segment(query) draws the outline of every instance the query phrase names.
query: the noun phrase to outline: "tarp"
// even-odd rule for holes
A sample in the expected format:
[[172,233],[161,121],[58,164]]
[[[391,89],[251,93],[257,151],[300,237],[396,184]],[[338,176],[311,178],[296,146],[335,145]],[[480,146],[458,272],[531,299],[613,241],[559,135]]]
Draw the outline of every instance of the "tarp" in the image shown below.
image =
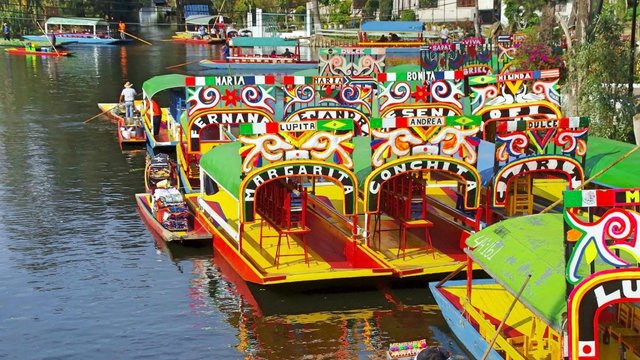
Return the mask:
[[218,184],[229,192],[234,198],[238,199],[239,193],[239,187],[242,180],[241,177],[241,157],[239,154],[239,150],[242,144],[238,141],[228,143],[219,145],[213,148],[202,156],[200,162],[201,169],[208,173]]
[[296,40],[286,40],[281,38],[273,37],[236,37],[231,40],[231,45],[237,47],[296,47],[299,42]]
[[92,26],[96,25],[101,26],[109,26],[108,22],[102,19],[98,18],[91,18],[69,17],[70,18],[64,17],[51,17],[46,20],[46,25],[62,25],[85,26]]
[[[589,137],[588,142],[587,157],[585,167],[586,178],[590,178],[598,172],[615,161],[634,148],[635,145],[597,137]],[[640,149],[632,155],[618,163],[598,177],[594,179],[593,183],[612,188],[629,188],[638,187],[640,180],[638,169],[640,169]]]
[[217,18],[217,16],[205,15],[190,15],[185,19],[185,23],[187,24],[202,25],[206,25],[213,24]]
[[423,32],[423,28],[424,24],[418,21],[369,21],[361,23],[361,31],[366,32],[386,32],[391,33],[410,32],[414,33],[419,32]]
[[186,76],[179,74],[169,74],[163,75],[155,76],[147,80],[143,83],[142,88],[145,93],[147,97],[152,98],[156,94],[161,91],[168,89],[175,88],[185,88],[185,80]]

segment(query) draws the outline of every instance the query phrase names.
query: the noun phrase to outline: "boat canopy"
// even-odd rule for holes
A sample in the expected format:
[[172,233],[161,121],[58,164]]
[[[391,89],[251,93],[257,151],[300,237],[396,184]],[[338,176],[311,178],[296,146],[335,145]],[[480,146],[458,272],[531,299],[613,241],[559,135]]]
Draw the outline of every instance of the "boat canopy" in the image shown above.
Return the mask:
[[106,20],[99,18],[92,18],[70,17],[51,17],[46,20],[46,25],[60,25],[83,26],[107,26],[110,24]]
[[295,47],[299,44],[297,40],[286,40],[281,38],[271,37],[236,37],[231,40],[231,45],[237,47]]
[[[515,297],[530,273],[531,277],[520,298],[521,302],[550,326],[561,332],[562,316],[567,307],[565,272],[564,243],[564,223],[562,214],[536,214],[511,218],[492,225],[470,236],[466,241],[468,248],[464,251],[493,278]],[[590,274],[589,264],[583,260],[578,269],[578,274],[584,278]],[[596,271],[612,268],[599,257],[594,262]]]
[[218,16],[204,15],[190,15],[185,19],[185,23],[187,24],[198,25],[208,25],[210,24],[218,18]]
[[186,75],[176,74],[169,74],[163,75],[155,76],[147,80],[143,83],[142,88],[144,92],[148,98],[152,98],[153,96],[161,91],[173,88],[184,88]]
[[216,180],[216,182],[235,198],[237,199],[239,195],[240,184],[242,180],[242,174],[241,170],[242,160],[239,151],[242,144],[238,141],[228,143],[219,145],[213,148],[202,156],[200,160],[200,165],[203,170]]
[[[604,138],[594,137],[588,137],[588,145],[587,156],[585,164],[585,171],[589,178],[634,148],[634,145]],[[640,182],[640,178],[636,175],[637,171],[640,167],[640,152],[636,152],[627,158],[621,161],[592,181],[599,185],[611,188],[632,188],[637,187]]]
[[361,31],[366,32],[384,32],[386,33],[391,32],[400,33],[398,32],[413,33],[419,33],[423,32],[424,24],[418,21],[366,21],[361,24]]

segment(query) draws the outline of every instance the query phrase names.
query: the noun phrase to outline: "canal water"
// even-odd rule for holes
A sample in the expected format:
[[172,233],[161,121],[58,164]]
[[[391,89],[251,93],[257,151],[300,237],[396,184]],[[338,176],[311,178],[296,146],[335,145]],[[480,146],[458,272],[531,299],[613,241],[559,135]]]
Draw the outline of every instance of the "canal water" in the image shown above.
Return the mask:
[[[408,287],[334,293],[289,294],[264,290],[251,291],[209,247],[168,247],[154,241],[137,214],[134,194],[144,190],[143,177],[144,153],[122,153],[118,146],[114,124],[101,116],[83,125],[83,121],[98,113],[97,102],[116,102],[125,80],[131,81],[139,92],[143,81],[155,75],[169,73],[164,67],[220,55],[216,47],[188,46],[168,42],[172,28],[142,28],[139,36],[154,43],[150,46],[137,42],[127,46],[74,46],[75,56],[68,58],[37,58],[0,54],[0,178],[0,328],[0,358],[15,359],[345,359],[383,359],[390,342],[423,339],[451,350],[456,358],[467,358],[458,343],[453,339],[425,284]],[[172,71],[197,74],[198,64],[190,64]]]

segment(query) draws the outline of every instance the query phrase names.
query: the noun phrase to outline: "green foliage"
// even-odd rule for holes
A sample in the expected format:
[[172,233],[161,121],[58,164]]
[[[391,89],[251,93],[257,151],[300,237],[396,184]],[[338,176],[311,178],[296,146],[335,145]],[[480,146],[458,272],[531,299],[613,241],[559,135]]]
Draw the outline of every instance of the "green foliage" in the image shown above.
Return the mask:
[[393,0],[380,0],[379,3],[379,10],[380,12],[379,16],[380,20],[384,21],[385,20],[391,20],[391,18],[393,7]]
[[401,11],[400,20],[403,21],[414,21],[417,19],[416,15],[414,11],[409,9],[406,9]]
[[379,1],[377,0],[368,0],[365,4],[364,8],[362,9],[364,18],[369,19],[370,19],[374,18],[376,10],[378,9],[379,5]]
[[345,25],[349,24],[351,20],[351,0],[329,0],[330,10],[329,19],[330,23]]
[[577,47],[575,56],[569,60],[571,68],[575,70],[570,73],[570,79],[577,89],[577,103],[580,114],[591,116],[590,135],[599,136],[623,141],[627,141],[632,133],[632,117],[635,113],[633,98],[629,96],[627,87],[629,70],[630,51],[626,43],[621,40],[623,25],[617,19],[611,8],[605,8],[600,16],[595,20],[591,37],[591,41]]
[[505,9],[504,13],[510,23],[516,25],[517,29],[523,29],[538,24],[541,18],[535,13],[539,11],[547,4],[547,0],[530,0],[526,1],[516,0],[504,0]]

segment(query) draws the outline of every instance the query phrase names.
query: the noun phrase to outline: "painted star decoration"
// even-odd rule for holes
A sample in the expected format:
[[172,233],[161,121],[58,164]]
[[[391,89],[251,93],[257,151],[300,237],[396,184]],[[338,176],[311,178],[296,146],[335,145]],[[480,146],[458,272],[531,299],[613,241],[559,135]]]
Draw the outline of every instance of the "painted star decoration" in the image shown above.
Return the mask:
[[241,101],[241,99],[237,94],[237,93],[235,89],[229,90],[230,89],[225,89],[225,94],[220,98],[225,101],[225,106],[236,106],[238,101]]
[[415,91],[410,95],[414,98],[415,102],[427,102],[430,94],[429,95],[428,85],[424,85],[422,86],[416,85]]

